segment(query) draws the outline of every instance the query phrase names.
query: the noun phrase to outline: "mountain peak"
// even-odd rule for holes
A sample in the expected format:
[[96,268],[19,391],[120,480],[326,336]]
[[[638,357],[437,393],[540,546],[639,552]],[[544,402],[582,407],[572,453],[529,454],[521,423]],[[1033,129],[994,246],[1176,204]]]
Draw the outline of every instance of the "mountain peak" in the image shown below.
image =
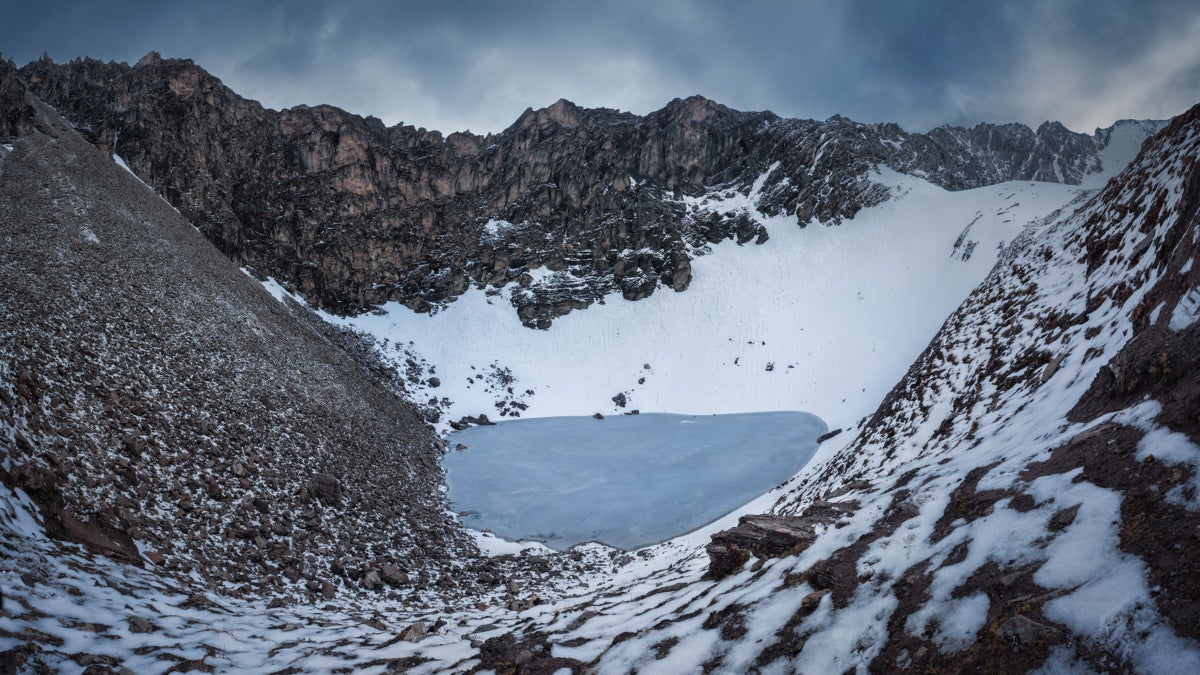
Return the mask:
[[157,51],[150,51],[137,62],[134,67],[136,68],[154,64],[160,62],[162,59],[161,54]]
[[696,94],[683,99],[676,98],[671,101],[659,111],[674,120],[689,122],[701,122],[717,115],[731,113],[731,109],[709,98]]
[[532,126],[545,126],[551,124],[568,128],[578,126],[584,109],[572,102],[564,98],[560,98],[548,107],[539,109],[527,108],[524,112],[512,126],[518,128],[528,128]]
[[[123,158],[150,183],[176,197],[176,205],[238,261],[286,282],[318,307],[350,313],[394,300],[421,310],[454,300],[472,284],[507,285],[538,266],[570,266],[593,281],[568,291],[520,293],[513,302],[525,325],[547,327],[555,317],[586,306],[614,288],[630,299],[644,298],[661,285],[681,291],[689,283],[689,256],[673,249],[682,241],[756,240],[761,236],[748,220],[723,216],[692,232],[678,203],[663,198],[653,210],[640,210],[647,193],[626,191],[635,176],[638,184],[693,196],[715,185],[753,185],[768,166],[778,165],[761,187],[771,195],[761,206],[768,212],[834,224],[887,197],[867,175],[872,166],[885,165],[955,191],[1013,179],[1075,183],[1098,170],[1097,147],[1089,136],[1064,132],[1040,139],[1025,125],[980,125],[972,129],[940,128],[928,134],[905,134],[898,126],[859,123],[838,114],[822,122],[797,120],[783,125],[774,113],[737,111],[700,94],[675,99],[645,117],[605,108],[584,108],[563,97],[541,109],[528,108],[508,129],[492,137],[432,132],[401,126],[390,128],[331,106],[302,106],[274,112],[241,98],[193,63],[150,54],[136,66],[88,63],[54,66],[32,64],[23,69],[34,93],[56,106],[104,147],[120,136]],[[530,227],[500,243],[524,252],[515,258],[490,252],[478,258],[475,223],[492,220],[514,223],[570,222],[566,236],[547,240]],[[362,265],[344,265],[334,250],[373,251]],[[631,265],[620,259],[620,251],[651,249],[664,252]],[[183,163],[171,153],[173,145],[221,149],[196,153]],[[392,246],[392,232],[420,238],[424,243],[400,250]],[[323,188],[294,193],[289,187],[297,176]],[[321,229],[330,222],[371,224],[330,233]],[[284,215],[272,209],[287,199],[304,206]],[[356,202],[328,201],[325,190],[354,195]],[[244,200],[235,185],[251,189],[258,196]],[[260,248],[250,241],[288,243]],[[572,248],[593,252],[581,259]]]

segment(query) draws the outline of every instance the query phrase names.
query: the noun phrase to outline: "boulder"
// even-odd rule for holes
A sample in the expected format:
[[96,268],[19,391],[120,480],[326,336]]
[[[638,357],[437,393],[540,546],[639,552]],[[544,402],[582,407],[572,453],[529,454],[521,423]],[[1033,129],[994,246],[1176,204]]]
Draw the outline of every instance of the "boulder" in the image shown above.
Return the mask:
[[500,673],[553,673],[565,670],[571,673],[584,672],[584,663],[573,659],[553,656],[550,643],[544,635],[534,632],[518,635],[510,633],[485,640],[479,648],[480,670],[490,670]]
[[426,625],[423,621],[417,621],[407,627],[401,632],[400,637],[402,640],[413,643],[420,642],[428,636],[428,629]]
[[710,559],[710,566],[706,578],[713,580],[722,579],[740,570],[750,557],[767,558],[798,554],[810,546],[824,529],[840,520],[857,507],[857,502],[831,502],[819,501],[812,504],[803,514],[796,516],[763,514],[742,516],[737,526],[714,534],[706,549]]
[[828,431],[828,432],[817,437],[816,442],[820,444],[837,436],[841,434],[843,430],[839,428]]
[[140,617],[134,616],[128,619],[129,630],[133,633],[150,633],[158,631],[160,629],[155,624],[148,620]]
[[308,488],[310,496],[317,499],[326,506],[340,506],[343,495],[341,481],[331,473],[317,473],[311,480]]

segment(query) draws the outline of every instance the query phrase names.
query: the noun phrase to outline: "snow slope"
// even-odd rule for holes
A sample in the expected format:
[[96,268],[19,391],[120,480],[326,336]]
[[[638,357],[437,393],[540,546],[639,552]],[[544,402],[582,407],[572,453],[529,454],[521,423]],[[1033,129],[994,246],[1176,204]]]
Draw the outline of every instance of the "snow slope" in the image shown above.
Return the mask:
[[1099,150],[1098,155],[1102,168],[1098,173],[1084,174],[1079,186],[1088,189],[1100,188],[1114,175],[1129,164],[1137,156],[1145,140],[1162,128],[1163,122],[1145,120],[1120,120],[1107,129],[1096,129],[1095,138],[1104,142],[1104,147]]
[[[520,399],[528,408],[520,416],[556,416],[619,412],[611,397],[624,392],[628,409],[693,414],[805,409],[825,419],[832,429],[850,426],[873,410],[950,313],[991,268],[1002,245],[1016,237],[1026,224],[1060,207],[1078,194],[1080,188],[1048,183],[1010,183],[951,193],[917,178],[885,170],[875,178],[891,190],[893,198],[836,227],[812,223],[800,228],[792,217],[766,217],[755,210],[764,175],[747,194],[719,193],[688,201],[693,213],[747,211],[766,226],[771,238],[762,245],[724,243],[693,261],[693,282],[684,293],[661,292],[633,303],[613,294],[602,304],[558,318],[548,331],[524,329],[508,301],[509,294],[525,292],[515,286],[499,292],[473,289],[434,315],[418,314],[393,303],[377,313],[327,320],[357,328],[386,341],[399,364],[412,352],[431,363],[441,386],[418,388],[414,400],[445,397],[452,401],[444,420],[485,413],[496,420],[499,400]],[[502,387],[490,375],[507,368]]]

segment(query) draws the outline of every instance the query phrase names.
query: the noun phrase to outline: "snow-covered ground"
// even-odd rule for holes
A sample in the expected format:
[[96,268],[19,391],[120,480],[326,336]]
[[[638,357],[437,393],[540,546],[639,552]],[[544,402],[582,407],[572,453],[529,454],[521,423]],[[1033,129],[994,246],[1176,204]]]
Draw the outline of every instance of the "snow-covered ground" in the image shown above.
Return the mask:
[[[1099,664],[1110,670],[1163,673],[1200,672],[1200,647],[1166,611],[1182,601],[1165,602],[1150,570],[1173,559],[1130,550],[1129,541],[1154,540],[1161,533],[1137,531],[1158,507],[1132,504],[1132,495],[1096,476],[1096,464],[1197,466],[1200,446],[1161,425],[1162,403],[1151,399],[1084,421],[1071,421],[1071,411],[1134,333],[1135,309],[1169,270],[1159,264],[1172,250],[1176,213],[1166,208],[1160,220],[1129,206],[1152,194],[1177,201],[1200,134],[1180,135],[1161,165],[1155,152],[1110,200],[1091,200],[1075,215],[1050,219],[1026,231],[1016,249],[951,318],[883,415],[883,422],[845,452],[822,452],[774,507],[793,514],[851,478],[865,483],[834,499],[856,503],[855,514],[796,557],[761,560],[712,585],[688,583],[704,565],[692,535],[650,551],[584,614],[550,616],[545,632],[572,639],[554,653],[580,659],[598,672],[868,672],[1006,666],[987,660],[989,640],[1004,658],[1035,651],[1039,640],[1055,645],[1028,666],[1044,672],[1093,672]],[[1134,458],[1122,457],[1112,424],[1143,432]],[[1164,501],[1195,513],[1198,504],[1189,483],[1165,493]],[[1106,233],[1116,238],[1102,261],[1089,263],[1083,253]],[[1062,449],[1089,439],[1096,444],[1081,458],[1063,459]],[[1029,354],[1045,349],[1049,360],[1029,363]],[[677,585],[680,590],[663,598],[655,589]],[[950,658],[928,661],[935,649]],[[1185,292],[1173,312],[1191,302]],[[1125,480],[1137,470],[1118,469]]]
[[[725,212],[745,209],[766,226],[771,238],[762,245],[724,243],[694,260],[692,285],[680,294],[662,288],[650,297],[633,303],[613,294],[602,303],[558,318],[548,331],[524,328],[508,300],[511,288],[496,296],[474,288],[434,315],[417,314],[393,302],[377,313],[348,318],[325,316],[423,356],[435,368],[440,387],[418,387],[414,400],[446,397],[452,401],[444,421],[484,413],[496,420],[498,400],[517,397],[529,406],[522,418],[621,412],[611,398],[624,392],[628,409],[689,414],[798,410],[814,412],[833,428],[849,427],[871,412],[957,305],[991,269],[1002,246],[1017,236],[1025,225],[1070,201],[1081,189],[1060,184],[1015,182],[952,193],[913,177],[885,170],[877,179],[891,188],[894,197],[838,226],[798,225],[792,217],[765,218],[753,208],[757,194],[691,200],[692,208]],[[508,369],[501,387],[492,374]]]

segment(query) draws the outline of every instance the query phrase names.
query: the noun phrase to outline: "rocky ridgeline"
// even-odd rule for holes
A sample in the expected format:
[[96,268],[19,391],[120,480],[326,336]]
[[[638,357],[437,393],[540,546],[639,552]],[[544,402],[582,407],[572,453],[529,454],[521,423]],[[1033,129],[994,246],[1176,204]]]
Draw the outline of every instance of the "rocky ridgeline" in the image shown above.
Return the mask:
[[766,214],[794,216],[799,224],[836,223],[887,198],[887,190],[870,180],[871,168],[881,165],[923,177],[949,189],[965,189],[1013,179],[1077,182],[1100,167],[1097,153],[1109,140],[1104,130],[1091,137],[1048,122],[1034,131],[1022,125],[980,125],[970,129],[943,127],[926,134],[909,134],[893,124],[862,124],[837,116],[825,121],[783,119],[769,112],[738,112],[698,96],[676,101],[644,117],[606,109],[583,109],[563,99],[543,110],[529,110],[500,134],[441,133],[364,118],[326,105],[273,111],[237,95],[192,61],[162,59],[151,53],[134,66],[85,59],[57,65],[45,58],[19,70],[31,90],[62,113],[102,150],[116,153],[239,264],[282,281],[318,306],[347,314],[394,300],[422,312],[452,300],[471,286],[520,286],[510,297],[525,325],[545,328],[557,317],[615,291],[635,301],[663,286],[682,292],[691,281],[690,258],[721,240],[762,243],[770,235],[741,211],[685,205],[683,196],[746,194],[762,175],[756,206]]

